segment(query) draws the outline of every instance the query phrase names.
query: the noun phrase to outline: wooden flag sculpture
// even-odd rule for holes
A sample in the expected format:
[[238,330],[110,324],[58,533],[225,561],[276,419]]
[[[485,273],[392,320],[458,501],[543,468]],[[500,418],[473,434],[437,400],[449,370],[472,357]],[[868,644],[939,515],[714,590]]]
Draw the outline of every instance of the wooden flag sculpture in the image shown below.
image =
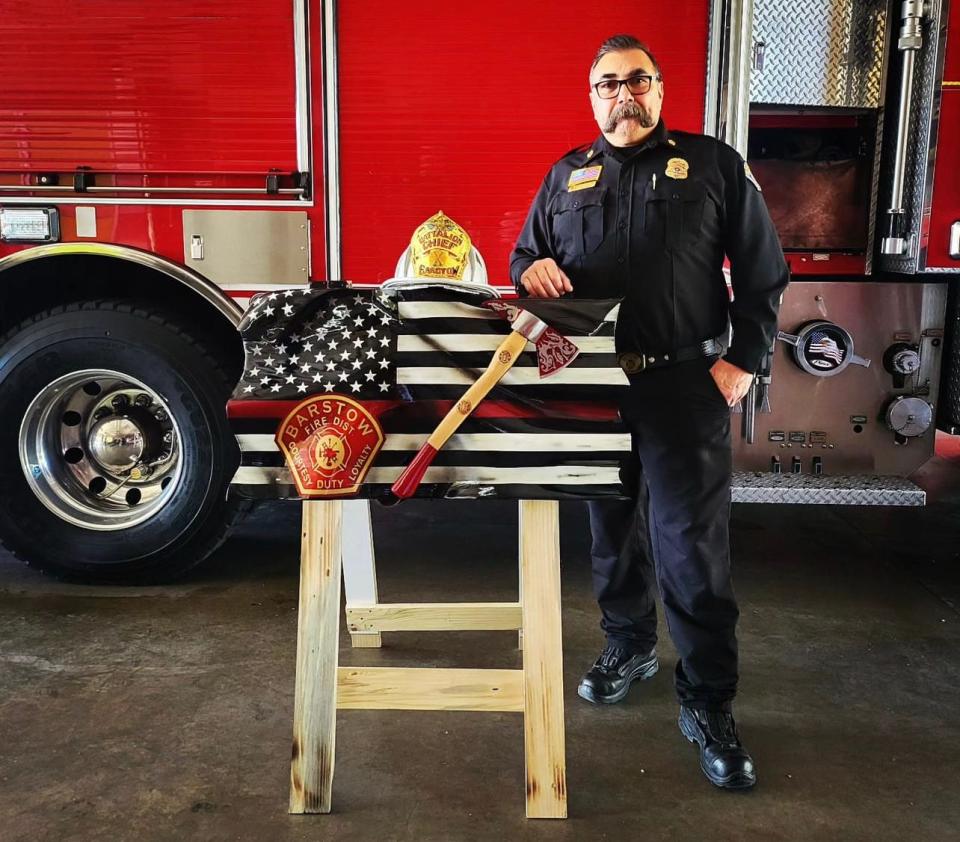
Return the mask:
[[440,449],[478,404],[515,363],[528,341],[533,343],[537,351],[538,366],[541,377],[552,375],[569,365],[580,352],[575,345],[534,315],[518,307],[500,302],[484,302],[488,306],[504,315],[511,322],[512,332],[497,348],[487,369],[454,405],[418,452],[413,461],[393,485],[392,492],[402,500],[414,494],[429,466]]
[[[623,495],[621,468],[630,460],[630,440],[616,412],[617,391],[628,384],[613,351],[617,300],[501,300],[450,285],[429,284],[392,290],[314,287],[255,296],[241,326],[246,356],[244,373],[228,408],[242,456],[230,493],[251,498],[358,497],[388,499],[395,493],[434,497],[548,499]],[[464,400],[471,404],[468,412],[456,409]],[[417,456],[427,441],[429,457]]]

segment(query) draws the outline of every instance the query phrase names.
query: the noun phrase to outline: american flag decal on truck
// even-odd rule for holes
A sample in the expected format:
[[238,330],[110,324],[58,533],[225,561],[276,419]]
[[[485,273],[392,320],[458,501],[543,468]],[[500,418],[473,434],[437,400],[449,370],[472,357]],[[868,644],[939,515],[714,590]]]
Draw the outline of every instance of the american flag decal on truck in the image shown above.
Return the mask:
[[[240,444],[242,459],[230,491],[251,498],[297,497],[296,488],[273,438],[280,418],[308,394],[341,394],[359,401],[377,417],[387,438],[360,490],[360,497],[383,497],[446,412],[483,371],[511,326],[469,292],[428,285],[387,294],[372,290],[340,289],[256,297],[241,326],[246,356],[245,371],[230,404],[231,423]],[[519,301],[572,340],[581,353],[567,369],[541,380],[532,345],[437,455],[418,492],[418,496],[540,498],[611,496],[623,493],[619,471],[630,455],[630,440],[616,413],[617,392],[627,384],[613,351],[617,301]]]

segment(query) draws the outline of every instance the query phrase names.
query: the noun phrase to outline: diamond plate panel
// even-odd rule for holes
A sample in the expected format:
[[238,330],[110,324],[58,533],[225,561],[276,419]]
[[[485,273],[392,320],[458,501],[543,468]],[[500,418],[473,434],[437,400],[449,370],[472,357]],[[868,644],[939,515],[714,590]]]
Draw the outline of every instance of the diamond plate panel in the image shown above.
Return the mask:
[[806,475],[738,472],[734,474],[732,486],[732,501],[746,503],[916,506],[925,506],[926,495],[924,491],[911,481],[900,477],[859,475],[851,476],[818,476]]
[[751,102],[767,104],[877,108],[881,106],[885,39],[887,29],[886,0],[754,0],[754,61],[750,89]]

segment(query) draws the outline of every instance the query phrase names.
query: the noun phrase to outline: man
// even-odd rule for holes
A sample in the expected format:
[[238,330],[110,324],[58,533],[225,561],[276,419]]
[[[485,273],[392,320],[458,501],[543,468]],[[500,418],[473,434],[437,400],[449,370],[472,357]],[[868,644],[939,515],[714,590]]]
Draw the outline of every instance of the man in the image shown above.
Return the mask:
[[[728,535],[731,473],[730,408],[743,398],[774,336],[780,296],[789,279],[782,252],[759,189],[746,164],[733,149],[709,137],[668,130],[660,117],[665,88],[659,65],[647,46],[631,36],[617,35],[602,44],[589,73],[589,99],[602,136],[562,157],[543,180],[511,258],[511,276],[521,295],[547,297],[622,298],[616,332],[617,357],[631,384],[621,408],[643,476],[636,501],[590,503],[593,578],[608,644],[579,687],[579,695],[595,704],[621,701],[633,681],[649,678],[657,671],[654,579],[659,586],[668,627],[680,656],[675,673],[681,732],[700,747],[700,767],[711,782],[723,788],[749,788],[757,781],[753,760],[740,742],[731,707],[739,678],[735,628],[739,612],[731,585]],[[733,298],[728,293],[722,269],[725,254],[730,260]],[[723,353],[729,324],[733,341]]]

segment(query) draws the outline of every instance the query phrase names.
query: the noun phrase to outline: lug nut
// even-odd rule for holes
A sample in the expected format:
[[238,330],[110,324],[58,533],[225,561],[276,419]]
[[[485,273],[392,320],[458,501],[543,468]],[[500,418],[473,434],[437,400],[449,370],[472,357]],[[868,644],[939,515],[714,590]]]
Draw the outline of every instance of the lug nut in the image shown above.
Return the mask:
[[141,393],[136,396],[134,403],[137,407],[144,408],[150,406],[152,402],[152,398],[148,395],[144,393]]
[[167,420],[167,414],[162,408],[158,408],[154,414],[156,419],[161,422]]
[[98,421],[113,414],[111,410],[106,407],[101,407],[96,410],[93,416],[94,421]]
[[121,411],[129,405],[129,400],[127,396],[123,394],[116,394],[111,400],[111,404],[116,411]]
[[163,434],[162,440],[166,443],[171,443],[173,439],[173,435],[172,431],[168,431]]

